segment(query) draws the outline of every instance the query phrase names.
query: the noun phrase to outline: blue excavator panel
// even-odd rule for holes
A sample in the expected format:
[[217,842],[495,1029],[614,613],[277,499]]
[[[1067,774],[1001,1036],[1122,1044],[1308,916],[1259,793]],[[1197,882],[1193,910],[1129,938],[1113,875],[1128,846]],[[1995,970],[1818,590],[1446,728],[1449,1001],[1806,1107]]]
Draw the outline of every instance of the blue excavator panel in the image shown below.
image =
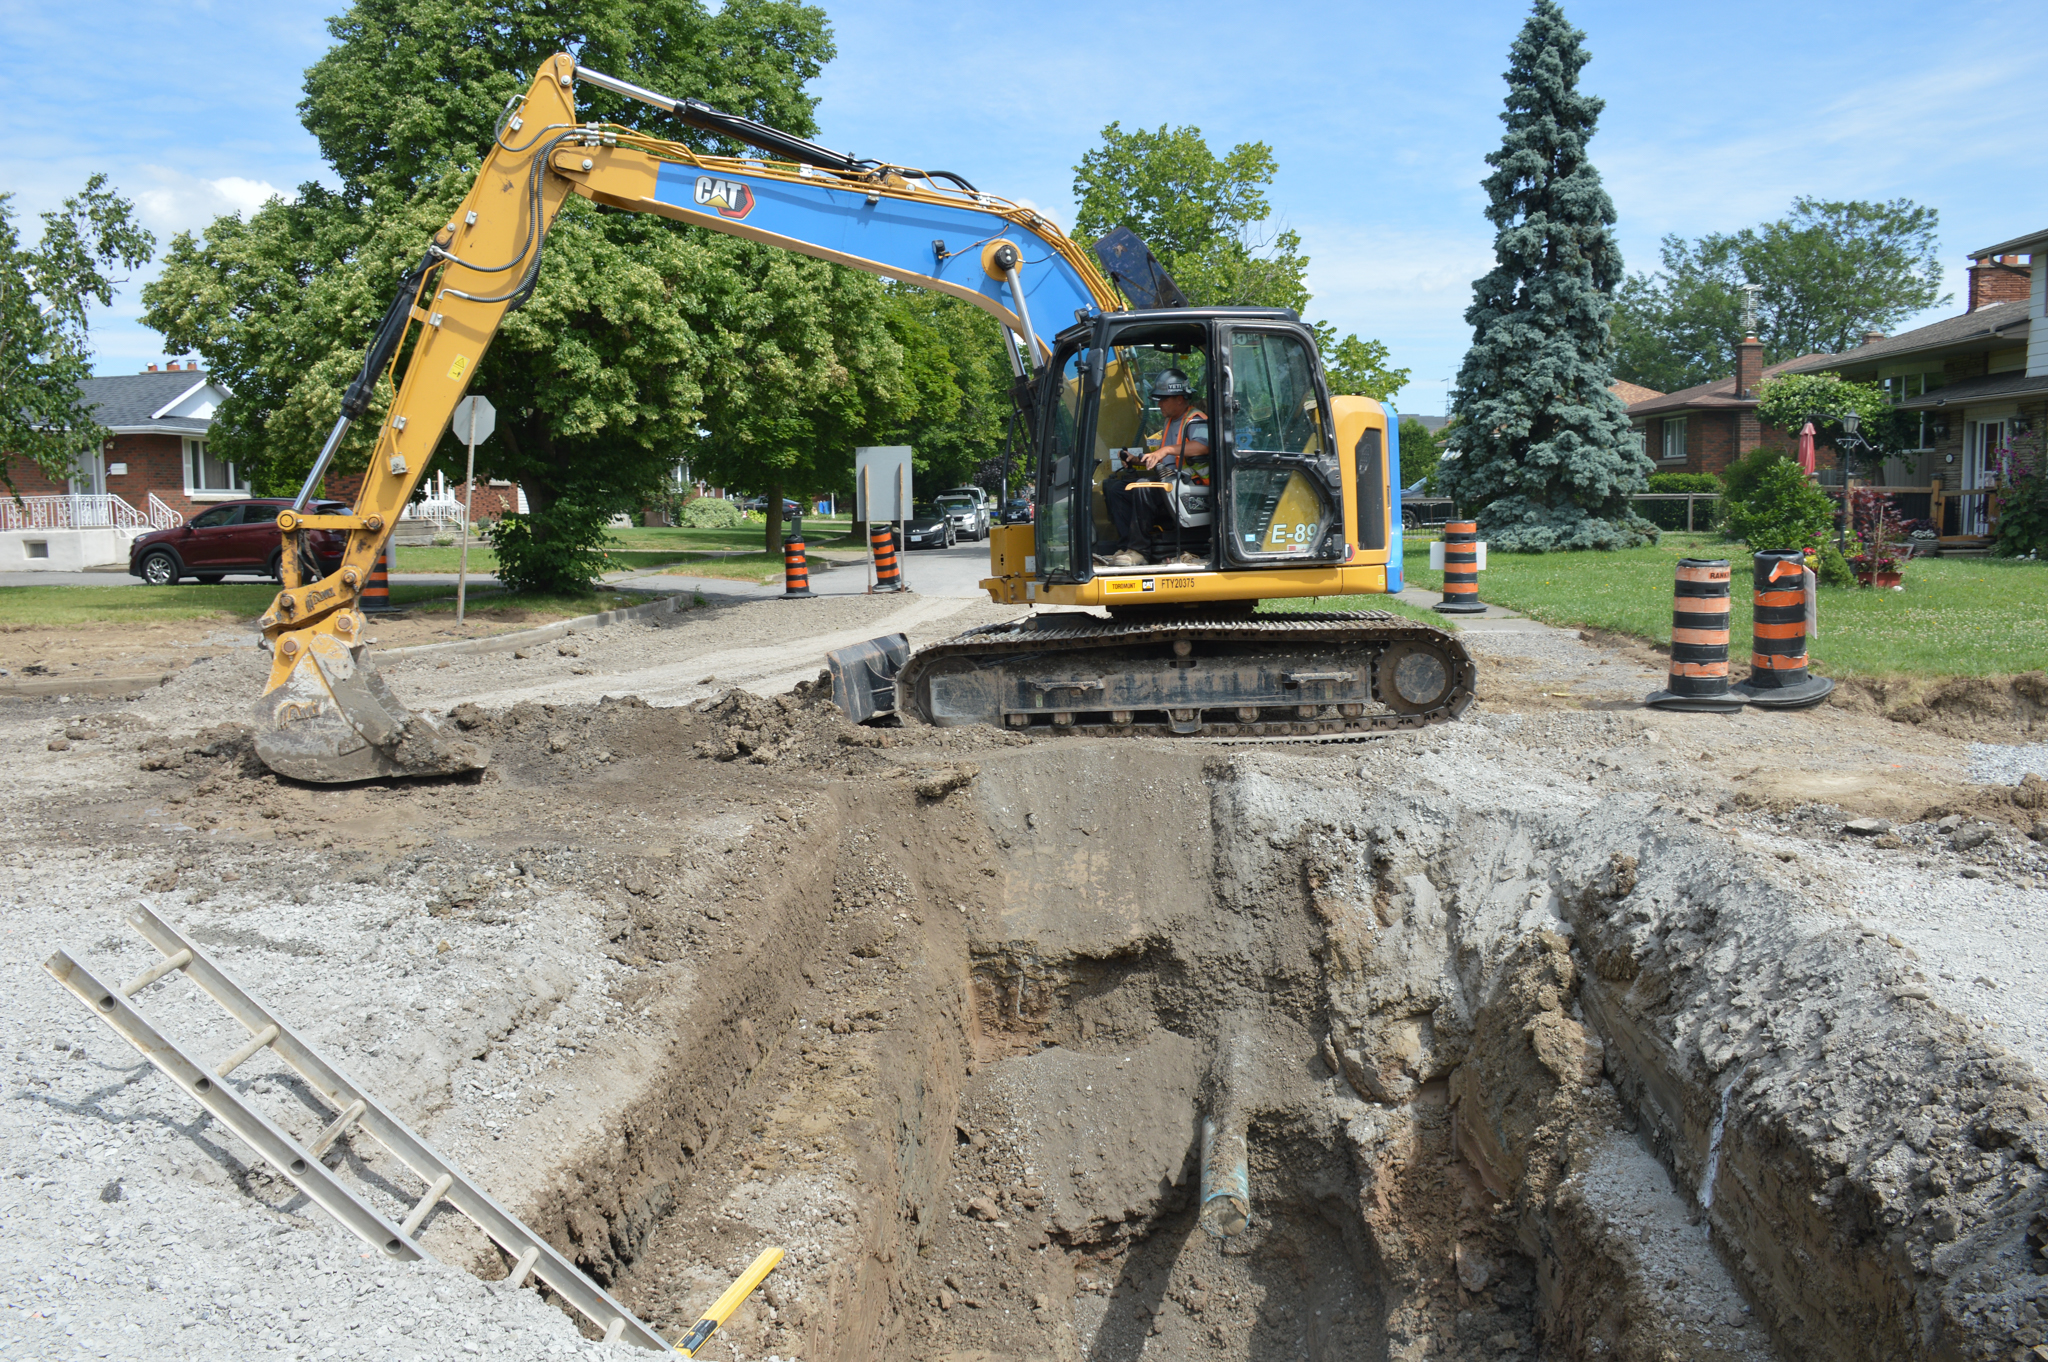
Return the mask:
[[991,278],[983,264],[983,248],[994,239],[1009,239],[1018,249],[1026,304],[1039,341],[1049,350],[1053,336],[1096,306],[1088,287],[1073,267],[1044,240],[996,213],[968,205],[935,204],[881,196],[872,203],[864,191],[822,178],[805,184],[726,171],[710,175],[688,165],[663,162],[658,173],[655,196],[659,201],[744,225],[747,234],[804,254],[842,257],[844,263],[945,292],[972,293],[1014,312],[1007,281]]

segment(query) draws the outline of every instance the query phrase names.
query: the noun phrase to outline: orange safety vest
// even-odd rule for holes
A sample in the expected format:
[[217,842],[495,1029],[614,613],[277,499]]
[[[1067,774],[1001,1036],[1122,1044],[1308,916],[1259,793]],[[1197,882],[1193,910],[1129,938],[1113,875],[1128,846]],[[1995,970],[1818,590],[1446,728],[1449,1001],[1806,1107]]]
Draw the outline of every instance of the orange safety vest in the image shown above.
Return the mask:
[[[1182,434],[1190,422],[1208,420],[1207,414],[1198,409],[1191,408],[1178,422],[1168,420],[1161,437],[1161,446],[1170,445],[1178,447],[1182,441]],[[1160,469],[1168,471],[1177,471],[1181,465],[1181,456],[1178,452],[1161,462]]]

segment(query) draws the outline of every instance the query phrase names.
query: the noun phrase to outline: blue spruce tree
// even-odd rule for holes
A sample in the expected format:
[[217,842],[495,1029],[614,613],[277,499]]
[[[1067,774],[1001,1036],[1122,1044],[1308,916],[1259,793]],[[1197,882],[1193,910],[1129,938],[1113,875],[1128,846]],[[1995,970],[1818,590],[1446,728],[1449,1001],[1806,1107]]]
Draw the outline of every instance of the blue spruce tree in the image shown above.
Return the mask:
[[1646,489],[1651,463],[1637,451],[1623,405],[1608,389],[1613,380],[1609,320],[1624,266],[1612,230],[1616,211],[1585,151],[1605,101],[1578,92],[1578,74],[1590,57],[1554,0],[1538,0],[1511,50],[1503,146],[1488,156],[1489,219],[1496,225],[1496,269],[1475,282],[1474,302],[1465,315],[1475,332],[1453,392],[1450,449],[1438,476],[1494,548],[1507,552],[1626,547],[1655,540],[1657,529],[1630,511],[1626,496]]

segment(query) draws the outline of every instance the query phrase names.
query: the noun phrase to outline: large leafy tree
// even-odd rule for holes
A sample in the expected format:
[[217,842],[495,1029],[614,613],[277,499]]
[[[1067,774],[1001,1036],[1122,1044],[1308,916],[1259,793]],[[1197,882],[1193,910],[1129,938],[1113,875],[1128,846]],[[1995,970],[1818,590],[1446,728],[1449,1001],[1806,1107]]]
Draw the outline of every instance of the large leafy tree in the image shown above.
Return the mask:
[[25,457],[55,480],[73,474],[77,456],[105,437],[86,404],[78,384],[90,375],[89,312],[92,305],[109,306],[120,279],[112,271],[133,269],[151,259],[155,239],[134,221],[132,205],[107,186],[106,177],[96,174],[57,210],[42,215],[42,235],[33,247],[21,243],[8,193],[0,193],[0,485],[16,493],[9,469],[15,457]]
[[1011,411],[1011,373],[997,322],[961,299],[913,288],[895,287],[890,290],[889,327],[904,351],[904,372],[913,400],[906,419],[881,436],[880,443],[907,444],[914,450],[913,470],[920,486],[943,488],[1002,474],[1001,463]]
[[[338,191],[307,185],[296,198],[174,241],[164,275],[145,294],[148,323],[203,354],[235,394],[216,415],[215,443],[268,487],[289,487],[304,473],[338,410],[339,396],[400,276],[472,181],[500,110],[550,54],[567,48],[586,64],[807,135],[816,131],[807,83],[834,53],[822,10],[790,0],[728,0],[714,12],[700,0],[359,0],[329,25],[337,44],[308,71],[300,114],[341,183]],[[555,224],[532,300],[508,316],[472,384],[499,409],[499,436],[478,449],[479,475],[519,479],[535,511],[539,540],[558,504],[563,533],[588,534],[602,515],[637,504],[680,460],[702,458],[705,430],[722,454],[757,454],[771,462],[728,480],[750,486],[817,456],[816,432],[839,432],[864,413],[896,419],[898,352],[870,312],[879,287],[850,271],[664,220],[604,211],[572,196]],[[588,86],[579,88],[579,117],[637,124],[715,152],[737,150]],[[344,448],[340,470],[361,466],[375,438],[370,422]],[[762,364],[746,363],[747,345],[770,345]],[[782,434],[763,432],[767,409]]]
[[[1267,192],[1278,170],[1270,147],[1260,142],[1241,143],[1218,157],[1197,127],[1125,130],[1115,121],[1103,129],[1101,145],[1087,152],[1075,169],[1076,237],[1089,242],[1122,225],[1143,239],[1194,306],[1270,306],[1305,311],[1310,299],[1299,233],[1274,225]],[[1385,345],[1350,335],[1340,341],[1328,322],[1315,325],[1333,391],[1386,399],[1407,382],[1408,369],[1387,369]]]
[[1554,0],[1538,0],[1511,49],[1502,147],[1488,156],[1488,217],[1496,229],[1496,268],[1477,282],[1466,318],[1475,331],[1453,391],[1449,451],[1437,472],[1445,491],[1478,518],[1483,536],[1503,551],[1625,547],[1655,538],[1655,528],[1629,510],[1626,496],[1644,489],[1651,465],[1635,448],[1623,404],[1607,390],[1613,379],[1609,332],[1611,293],[1623,274],[1612,203],[1586,151],[1605,101],[1580,92],[1577,80],[1590,55]]
[[1711,233],[1692,241],[1673,234],[1661,243],[1661,269],[1631,274],[1618,293],[1614,322],[1618,376],[1667,392],[1732,374],[1735,347],[1743,337],[1744,285],[1756,287],[1758,332],[1767,365],[1814,353],[1839,353],[1858,346],[1865,331],[1888,331],[1910,315],[1942,302],[1937,210],[1907,201],[1823,201],[1801,196],[1786,217],[1733,233]]

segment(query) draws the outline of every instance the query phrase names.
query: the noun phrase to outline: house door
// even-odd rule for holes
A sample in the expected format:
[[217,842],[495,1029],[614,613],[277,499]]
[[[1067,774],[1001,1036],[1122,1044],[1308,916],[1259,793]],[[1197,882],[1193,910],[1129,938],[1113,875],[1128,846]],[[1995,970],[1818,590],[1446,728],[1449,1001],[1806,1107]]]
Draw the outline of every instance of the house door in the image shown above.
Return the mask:
[[105,460],[102,452],[96,448],[79,455],[74,464],[74,472],[68,482],[68,489],[73,499],[70,509],[72,518],[70,523],[77,528],[105,528],[113,524],[108,508],[100,499],[106,492]]
[[[1966,448],[1962,477],[1964,491],[1977,491],[1993,487],[1997,482],[1998,452],[2006,446],[2006,421],[1973,422]],[[1984,535],[1988,533],[1987,496],[1971,496],[1963,499],[1960,520],[1960,533],[1967,535]]]

